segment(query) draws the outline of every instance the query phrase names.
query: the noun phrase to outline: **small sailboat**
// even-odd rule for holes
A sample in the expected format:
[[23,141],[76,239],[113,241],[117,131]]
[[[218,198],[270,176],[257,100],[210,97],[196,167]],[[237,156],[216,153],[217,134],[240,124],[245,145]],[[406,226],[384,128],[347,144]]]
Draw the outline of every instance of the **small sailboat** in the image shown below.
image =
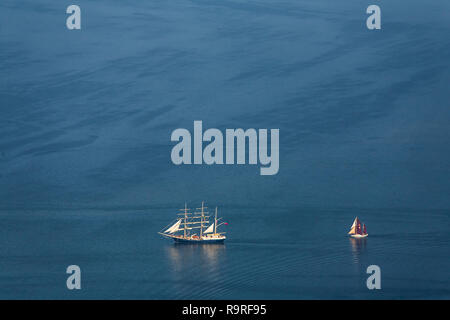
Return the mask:
[[364,238],[368,236],[365,224],[361,224],[361,223],[357,216],[354,221],[348,234],[352,237],[355,238]]
[[218,222],[223,218],[217,218],[217,206],[215,212],[214,221],[210,224],[208,212],[205,211],[206,208],[203,201],[201,208],[197,208],[198,212],[190,213],[185,203],[185,209],[179,209],[184,212],[177,214],[181,216],[177,221],[169,227],[159,233],[164,237],[171,238],[178,243],[222,243],[226,239],[225,232],[217,232],[217,228],[222,225],[227,225],[227,222]]

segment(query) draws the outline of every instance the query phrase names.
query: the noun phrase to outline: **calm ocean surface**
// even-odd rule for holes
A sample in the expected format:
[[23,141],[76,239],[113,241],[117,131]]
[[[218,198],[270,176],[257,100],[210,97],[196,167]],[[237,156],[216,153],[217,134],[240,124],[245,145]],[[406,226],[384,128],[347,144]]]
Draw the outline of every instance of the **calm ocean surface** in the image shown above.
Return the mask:
[[[151,299],[450,299],[450,131],[448,125],[450,117],[450,1],[376,1],[382,11],[382,30],[370,32],[365,26],[367,4],[357,0],[275,1],[264,0],[76,1],[82,12],[82,30],[70,31],[65,28],[66,4],[48,0],[22,1],[2,0],[0,10],[0,299],[70,299],[74,298]],[[273,176],[259,176],[259,165],[225,166],[174,166],[170,159],[170,133],[177,128],[192,129],[194,120],[203,120],[203,128],[280,128],[280,172]],[[187,201],[189,207],[198,207],[203,199],[230,224],[223,227],[228,237],[224,245],[175,245],[157,234]],[[74,263],[82,267],[82,291],[68,291],[66,267]],[[356,215],[367,225],[369,237],[361,242],[346,237]],[[381,290],[366,289],[366,268],[373,264],[381,267]]]

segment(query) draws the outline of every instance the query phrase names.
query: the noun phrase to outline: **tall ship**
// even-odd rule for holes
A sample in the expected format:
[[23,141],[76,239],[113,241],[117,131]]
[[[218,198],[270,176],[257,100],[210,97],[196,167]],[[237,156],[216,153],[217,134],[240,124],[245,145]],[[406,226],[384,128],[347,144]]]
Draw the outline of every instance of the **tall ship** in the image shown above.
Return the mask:
[[226,238],[225,232],[218,232],[217,230],[219,226],[228,224],[225,222],[221,222],[221,218],[217,218],[217,206],[215,209],[214,221],[210,221],[211,215],[210,217],[209,212],[205,211],[208,208],[204,206],[204,202],[203,201],[201,207],[196,209],[194,213],[190,213],[186,203],[184,209],[180,209],[181,213],[178,213],[179,218],[170,227],[166,227],[165,230],[158,233],[166,238],[172,238],[177,243],[223,243]]
[[357,216],[354,221],[348,234],[352,237],[355,238],[364,238],[368,236],[365,224],[362,224],[360,220],[359,220]]

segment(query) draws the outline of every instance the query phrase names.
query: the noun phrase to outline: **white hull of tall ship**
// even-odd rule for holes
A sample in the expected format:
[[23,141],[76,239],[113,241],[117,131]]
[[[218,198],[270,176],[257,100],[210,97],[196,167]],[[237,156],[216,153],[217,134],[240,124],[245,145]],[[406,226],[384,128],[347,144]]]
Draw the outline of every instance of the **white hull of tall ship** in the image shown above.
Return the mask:
[[350,237],[355,238],[364,238],[368,236],[368,234],[351,234]]
[[194,236],[186,237],[179,235],[169,235],[161,233],[161,235],[162,235],[168,238],[172,238],[176,243],[223,243],[226,238],[226,236],[222,235],[209,235],[200,237],[198,236]]

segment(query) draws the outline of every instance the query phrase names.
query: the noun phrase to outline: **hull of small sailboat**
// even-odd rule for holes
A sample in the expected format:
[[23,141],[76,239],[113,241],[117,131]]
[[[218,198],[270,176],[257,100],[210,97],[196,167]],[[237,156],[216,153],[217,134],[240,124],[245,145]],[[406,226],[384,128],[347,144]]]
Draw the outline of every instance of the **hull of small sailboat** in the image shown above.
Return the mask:
[[368,236],[368,234],[353,234],[351,235],[350,236],[350,237],[357,238],[364,238]]

